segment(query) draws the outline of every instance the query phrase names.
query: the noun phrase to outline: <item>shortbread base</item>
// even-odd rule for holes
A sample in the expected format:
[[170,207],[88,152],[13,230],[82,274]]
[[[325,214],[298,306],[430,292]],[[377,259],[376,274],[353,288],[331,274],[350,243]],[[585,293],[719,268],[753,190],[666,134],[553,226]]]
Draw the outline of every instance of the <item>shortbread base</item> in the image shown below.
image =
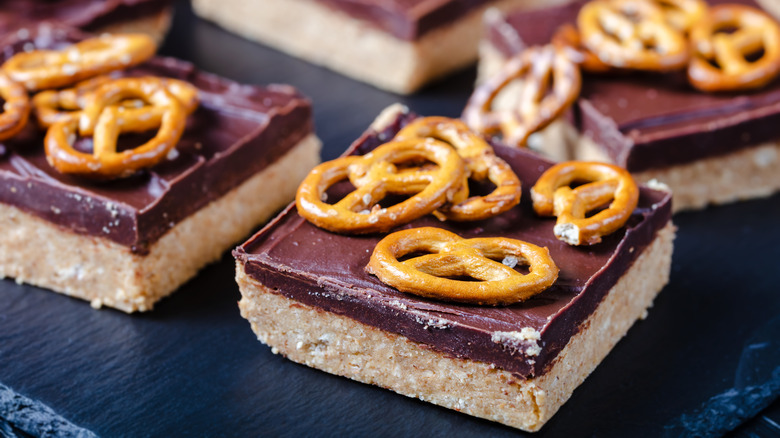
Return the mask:
[[172,19],[173,11],[170,7],[164,9],[158,13],[127,21],[115,23],[92,30],[95,34],[110,33],[143,33],[148,35],[154,39],[158,44],[162,43],[169,29]]
[[308,306],[282,295],[284,291],[273,290],[249,277],[239,261],[236,276],[242,295],[239,305],[242,316],[248,320],[259,340],[293,361],[334,374],[386,388],[407,396],[528,431],[538,431],[555,413],[623,336],[637,319],[643,318],[658,293],[668,282],[675,229],[671,223],[664,228],[608,293],[594,313],[582,324],[579,333],[572,337],[545,374],[525,380],[490,364],[445,355],[399,335],[381,330],[346,317]]
[[12,206],[0,203],[0,277],[13,277],[19,283],[28,283],[91,302],[93,307],[108,306],[127,312],[151,310],[154,304],[191,278],[204,266],[219,259],[222,253],[233,246],[292,199],[299,183],[319,161],[320,142],[312,133],[278,160],[240,185],[177,224],[151,246],[148,255],[134,254],[129,248],[103,238],[76,234]]
[[[718,205],[743,200],[767,197],[780,190],[780,140],[748,147],[727,154],[704,158],[694,162],[631,173],[637,182],[648,183],[654,180],[665,184],[673,191],[672,207],[674,212],[701,209],[709,205]],[[537,135],[539,140],[529,139],[529,146],[556,161],[575,160],[613,162],[611,158],[590,138],[581,134],[568,122],[559,119]],[[506,60],[501,53],[487,43],[483,43],[480,49],[479,80],[483,80],[496,72]]]
[[[478,8],[449,25],[429,32],[416,41],[401,40],[369,24],[311,0],[193,0],[193,8],[198,15],[244,37],[270,46],[385,90],[405,94],[412,93],[431,81],[473,63],[477,56],[477,46],[482,30],[482,15],[488,7]],[[564,0],[499,0],[489,5],[501,10],[547,6],[564,2]]]

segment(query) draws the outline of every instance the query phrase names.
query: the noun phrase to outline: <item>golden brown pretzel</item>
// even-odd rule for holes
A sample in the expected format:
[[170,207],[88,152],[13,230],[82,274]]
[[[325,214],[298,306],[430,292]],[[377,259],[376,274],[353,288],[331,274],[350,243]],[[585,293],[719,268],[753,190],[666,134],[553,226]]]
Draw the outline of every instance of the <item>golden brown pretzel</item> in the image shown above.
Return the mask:
[[0,96],[4,100],[3,111],[0,115],[0,142],[12,137],[22,130],[28,121],[31,105],[25,88],[19,84],[13,81],[4,73],[0,70]]
[[156,48],[155,41],[145,34],[107,34],[97,37],[88,39],[59,50],[39,50],[17,53],[5,62],[2,68],[13,80],[22,84],[30,91],[67,86],[91,77],[117,70],[124,69],[140,63],[154,55]]
[[[80,82],[72,88],[58,90],[48,90],[37,93],[32,100],[38,122],[41,127],[47,128],[56,122],[66,120],[76,120],[81,118],[82,111],[87,105],[89,97],[99,88],[117,79],[106,75],[102,75]],[[124,132],[143,132],[154,129],[159,126],[163,109],[144,105],[142,100],[134,99],[120,102],[120,126]],[[198,107],[198,92],[196,87],[183,81],[169,78],[146,76],[134,79],[146,82],[151,86],[158,84],[167,88],[182,104],[187,114],[191,113]],[[91,135],[94,126],[85,123],[81,135]]]
[[[554,231],[557,238],[571,245],[592,245],[600,242],[602,236],[615,232],[627,222],[638,202],[639,190],[631,175],[624,169],[607,163],[570,161],[557,164],[545,171],[531,190],[534,210],[541,216],[558,216]],[[611,201],[610,206],[590,217],[586,217],[587,213],[605,205]],[[567,186],[577,182],[587,182],[573,189]]]
[[577,23],[583,45],[597,56],[603,63],[619,68],[655,71],[667,71],[684,68],[689,58],[688,43],[683,33],[670,25],[661,7],[649,1],[627,0],[595,0],[584,5],[578,14]]
[[558,28],[552,38],[552,45],[563,48],[566,47],[575,51],[580,57],[579,64],[582,70],[592,73],[604,73],[609,72],[615,68],[604,63],[592,52],[582,45],[580,34],[574,26],[570,24],[564,24]]
[[[94,128],[92,154],[78,151],[72,145],[80,121],[67,119],[54,123],[48,130],[44,141],[47,161],[60,172],[101,179],[128,177],[140,169],[153,166],[162,160],[177,143],[184,130],[186,118],[186,112],[180,101],[169,92],[162,82],[128,78],[123,78],[105,84],[97,88],[90,97],[81,119],[94,118],[95,122],[88,122]],[[117,139],[120,134],[129,130],[126,123],[120,123],[120,109],[117,104],[127,99],[140,99],[150,104],[150,117],[159,111],[163,111],[158,122],[159,130],[155,137],[137,148],[117,152]]]
[[[300,185],[296,195],[296,203],[299,214],[317,226],[331,231],[345,233],[363,233],[382,232],[432,212],[450,200],[460,188],[467,171],[464,162],[453,148],[435,139],[411,139],[386,143],[364,156],[349,156],[323,163],[313,169]],[[347,179],[358,181],[356,189],[334,204],[322,202],[327,190],[338,182]],[[418,163],[422,161],[433,162],[437,166],[429,170],[398,171],[398,167],[408,163]],[[383,208],[378,203],[390,194],[411,196],[394,206]]]
[[[774,80],[780,73],[780,26],[772,17],[760,10],[746,6],[725,4],[712,7],[708,15],[691,29],[690,36],[694,53],[688,68],[688,78],[695,87],[703,91],[711,92],[754,89],[762,87]],[[756,60],[746,59],[751,55],[761,53],[761,57]],[[734,31],[727,34],[725,30]]]
[[703,19],[707,12],[708,6],[704,0],[646,0],[651,1],[660,6],[666,18],[667,23],[677,30],[687,34],[696,22],[697,23]]
[[439,218],[460,221],[480,220],[497,215],[510,209],[519,203],[522,192],[519,179],[509,165],[495,154],[492,147],[481,137],[475,133],[462,121],[444,117],[426,117],[416,119],[397,133],[394,139],[397,140],[433,138],[452,145],[465,162],[470,172],[470,178],[476,181],[490,180],[496,187],[491,193],[485,196],[468,197],[468,183],[463,183],[463,188],[452,202],[445,205],[437,211]]
[[[485,305],[507,305],[526,300],[550,287],[557,280],[558,270],[547,249],[519,240],[499,237],[466,239],[443,229],[426,227],[399,231],[386,236],[376,245],[366,269],[385,283],[401,291],[435,299]],[[529,265],[530,272],[524,275],[512,269],[515,264]],[[424,252],[428,254],[402,261],[397,260],[409,254]],[[451,279],[455,277],[470,277],[479,281],[463,281]]]
[[[484,134],[503,133],[505,143],[523,147],[532,133],[542,129],[565,112],[578,96],[581,88],[581,77],[579,68],[564,49],[549,45],[541,47],[532,47],[510,59],[497,74],[478,87],[472,95],[464,110],[462,118],[470,128]],[[518,97],[510,109],[493,108],[495,99],[505,87],[519,79],[521,88]]]

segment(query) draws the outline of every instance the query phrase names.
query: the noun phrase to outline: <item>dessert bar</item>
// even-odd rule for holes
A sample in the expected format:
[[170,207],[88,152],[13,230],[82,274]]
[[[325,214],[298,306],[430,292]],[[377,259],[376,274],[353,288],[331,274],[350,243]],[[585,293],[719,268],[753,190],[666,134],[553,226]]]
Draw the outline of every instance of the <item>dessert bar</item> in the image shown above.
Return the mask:
[[[558,410],[638,318],[643,318],[656,295],[668,281],[674,235],[670,193],[642,187],[626,226],[593,245],[580,247],[567,245],[553,236],[554,220],[536,215],[531,204],[530,188],[551,163],[527,151],[495,145],[495,153],[509,164],[523,184],[520,204],[492,218],[471,222],[440,221],[429,214],[397,229],[404,230],[438,226],[463,238],[504,236],[547,248],[560,273],[550,288],[519,303],[501,306],[484,306],[443,301],[400,292],[367,272],[366,266],[383,234],[347,235],[326,231],[303,219],[293,204],[233,253],[237,260],[237,280],[243,296],[238,306],[260,340],[293,361],[472,415],[535,432]],[[363,155],[392,139],[401,128],[415,119],[408,111],[390,107],[345,154]],[[337,197],[350,188],[338,185],[327,195]]]
[[197,0],[192,3],[197,14],[245,37],[266,44],[351,77],[397,93],[412,93],[427,83],[473,63],[476,59],[483,12],[490,6],[504,10],[562,2],[542,2],[538,0],[479,0],[466,2],[453,0],[426,0],[420,1],[398,0],[385,1],[311,0]]
[[[60,173],[49,164],[44,148],[44,133],[32,119],[19,134],[0,143],[0,265],[0,275],[90,301],[96,307],[105,305],[129,312],[150,310],[156,301],[174,291],[206,264],[214,261],[293,198],[297,184],[319,160],[319,142],[314,134],[310,102],[293,88],[285,85],[256,86],[242,85],[198,70],[191,64],[171,58],[157,57],[116,75],[123,76],[160,76],[188,82],[196,87],[201,105],[189,116],[178,144],[159,164],[125,178],[103,181]],[[81,32],[49,23],[14,32],[3,41],[3,61],[26,48],[60,48],[85,38]],[[119,141],[122,149],[148,139],[148,134],[124,134]],[[74,148],[89,151],[91,138],[80,137]]]
[[[674,192],[674,210],[692,209],[749,198],[769,196],[780,188],[780,138],[775,128],[780,121],[780,80],[776,79],[758,90],[708,93],[696,89],[687,82],[685,71],[664,73],[644,72],[583,73],[581,94],[566,118],[551,125],[535,143],[528,142],[558,160],[575,159],[608,161],[625,167],[641,182],[656,180],[667,184]],[[507,15],[491,14],[486,35],[481,45],[480,80],[492,76],[513,56],[528,46],[549,44],[560,25],[576,23],[579,11],[586,2],[581,1],[563,6],[525,12],[519,11]],[[749,0],[710,0],[709,5],[736,3],[758,8],[759,4]],[[767,1],[760,4],[776,6],[774,2]]]

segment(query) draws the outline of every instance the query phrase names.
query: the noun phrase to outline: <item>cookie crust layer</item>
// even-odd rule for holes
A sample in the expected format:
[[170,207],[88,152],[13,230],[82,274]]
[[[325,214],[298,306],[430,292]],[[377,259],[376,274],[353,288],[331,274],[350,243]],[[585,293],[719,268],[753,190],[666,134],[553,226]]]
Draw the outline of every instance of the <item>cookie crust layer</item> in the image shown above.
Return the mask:
[[157,301],[171,293],[209,263],[218,260],[222,254],[292,199],[298,184],[312,167],[319,162],[320,141],[311,133],[279,159],[227,193],[178,223],[151,246],[147,254],[134,253],[127,247],[100,237],[76,234],[10,205],[0,203],[0,277],[14,277],[18,283],[28,283],[92,302],[93,308],[104,305],[128,312],[149,311]]
[[599,305],[559,354],[549,371],[537,377],[523,379],[487,363],[453,357],[428,348],[405,337],[378,329],[347,317],[309,306],[284,296],[247,275],[241,262],[237,262],[237,279],[242,295],[239,307],[260,341],[272,347],[272,351],[299,363],[334,374],[390,389],[398,393],[527,431],[538,431],[555,413],[623,336],[637,319],[643,318],[656,295],[668,281],[675,227],[670,223],[658,232],[655,239],[610,290]]

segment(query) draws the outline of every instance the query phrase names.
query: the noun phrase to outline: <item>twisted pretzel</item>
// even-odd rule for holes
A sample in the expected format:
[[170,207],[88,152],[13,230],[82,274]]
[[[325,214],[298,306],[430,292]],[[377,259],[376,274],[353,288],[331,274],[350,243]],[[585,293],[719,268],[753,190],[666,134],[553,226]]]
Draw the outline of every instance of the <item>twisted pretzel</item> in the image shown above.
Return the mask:
[[29,52],[17,53],[3,64],[2,68],[13,80],[22,84],[30,91],[67,86],[91,77],[136,65],[150,58],[156,52],[156,45],[149,36],[142,34],[107,34],[99,37],[88,39],[72,45],[62,50],[36,50]]
[[[38,122],[41,127],[47,128],[59,121],[81,119],[82,111],[87,105],[88,99],[98,88],[118,79],[103,75],[80,82],[75,87],[57,91],[53,90],[48,90],[37,93],[32,100]],[[165,109],[146,106],[142,100],[135,99],[119,102],[119,111],[121,115],[119,121],[123,132],[143,132],[157,128],[160,124],[161,116]],[[198,93],[197,88],[186,82],[174,79],[148,76],[134,79],[145,82],[152,86],[159,86],[164,87],[180,101],[188,115],[198,107]],[[81,129],[81,135],[91,135],[94,127],[85,120]]]
[[[94,127],[93,150],[91,154],[78,151],[73,148],[72,143],[76,136],[78,121],[74,119],[68,119],[56,122],[48,130],[44,141],[47,158],[50,164],[61,172],[96,178],[119,178],[131,175],[142,168],[150,167],[161,161],[176,144],[183,133],[187,113],[180,101],[170,93],[161,82],[130,78],[123,78],[105,84],[97,88],[91,96],[81,119],[89,119],[87,123]],[[148,111],[151,118],[160,110],[161,114],[158,122],[159,130],[155,137],[137,148],[117,152],[117,139],[120,134],[129,130],[125,123],[120,123],[121,113],[117,103],[128,99],[140,99],[152,106]]]
[[[531,47],[509,60],[498,74],[492,77],[475,90],[465,108],[462,117],[466,124],[477,131],[486,134],[502,132],[506,143],[525,147],[528,138],[531,134],[545,127],[562,114],[576,100],[581,88],[581,76],[578,66],[566,53],[563,49],[549,45],[542,47]],[[516,80],[520,81],[521,88],[514,108],[508,109],[493,108],[496,97],[511,83]]]
[[3,112],[0,116],[0,142],[12,137],[21,131],[28,121],[31,105],[25,88],[19,84],[13,81],[4,73],[0,70],[0,96],[5,101],[3,107]]
[[[688,77],[693,86],[703,91],[710,92],[756,89],[764,86],[773,81],[780,73],[780,27],[774,19],[762,11],[744,5],[720,5],[712,8],[707,16],[691,29],[690,33],[694,54],[688,68]],[[746,57],[763,52],[762,56],[754,62]],[[724,33],[728,30],[737,29],[732,33]]]
[[708,10],[708,4],[703,0],[650,0],[661,8],[667,21],[674,29],[687,34],[694,25],[704,18]]
[[614,69],[613,67],[604,63],[592,52],[582,45],[580,34],[574,26],[570,24],[564,24],[558,28],[552,38],[552,44],[559,48],[568,48],[575,51],[580,56],[579,63],[582,70],[592,73],[606,73]]
[[[630,217],[638,202],[639,190],[631,175],[625,169],[605,163],[572,161],[557,164],[545,171],[531,190],[534,210],[541,216],[558,216],[553,232],[557,238],[571,245],[592,245],[600,242],[602,236],[610,234],[622,227]],[[586,219],[587,213],[605,205],[611,201],[607,208]],[[567,186],[575,182],[588,182],[574,189]]]
[[670,25],[661,7],[649,1],[625,0],[596,0],[584,5],[578,15],[577,22],[583,45],[595,54],[605,64],[620,68],[656,71],[669,71],[684,67],[689,58],[688,44],[684,34]]
[[[450,200],[460,188],[467,173],[463,160],[450,146],[433,139],[411,139],[384,144],[365,156],[349,156],[321,164],[313,169],[300,185],[296,195],[296,203],[299,214],[317,226],[334,232],[359,233],[382,232],[432,212]],[[328,204],[322,201],[328,189],[336,183],[347,178],[356,182],[356,189],[334,204]],[[410,195],[408,199],[383,209],[378,203],[389,194]],[[435,163],[436,167],[430,170],[399,170],[399,166],[426,161]]]
[[[399,231],[386,236],[376,245],[366,269],[385,283],[401,291],[432,298],[467,303],[490,305],[507,305],[526,300],[550,287],[557,280],[558,270],[547,249],[518,240],[500,237],[464,239],[453,233],[437,228],[426,227]],[[530,272],[524,275],[512,269],[515,264],[529,265]],[[429,254],[402,261],[397,260],[405,255],[422,252]],[[469,277],[479,281],[463,281],[451,279],[455,277]]]
[[508,210],[519,203],[522,192],[520,181],[509,165],[495,154],[492,147],[483,139],[472,131],[461,121],[444,117],[427,117],[417,119],[405,127],[395,135],[395,140],[434,138],[452,145],[465,162],[470,172],[468,177],[477,181],[489,180],[497,187],[491,193],[485,196],[468,197],[468,182],[464,183],[461,190],[454,200],[436,211],[441,215],[440,219],[448,219],[458,221],[467,221],[480,220],[497,215]]

